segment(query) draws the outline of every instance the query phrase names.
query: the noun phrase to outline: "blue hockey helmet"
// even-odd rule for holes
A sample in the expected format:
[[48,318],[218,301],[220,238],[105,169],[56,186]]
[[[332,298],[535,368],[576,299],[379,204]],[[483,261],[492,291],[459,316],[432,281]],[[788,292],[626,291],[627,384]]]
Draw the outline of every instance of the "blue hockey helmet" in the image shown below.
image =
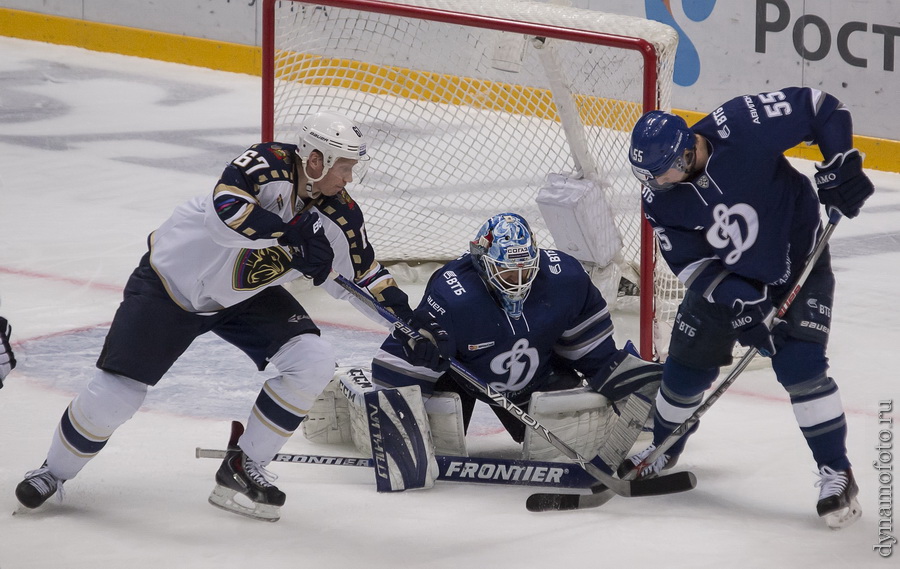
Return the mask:
[[524,302],[528,295],[539,270],[540,252],[528,223],[523,217],[514,213],[502,213],[493,216],[482,225],[475,238],[470,244],[471,259],[476,269],[488,286],[494,291],[504,310],[513,318],[519,318],[522,314]]
[[690,165],[685,163],[684,155],[686,150],[693,150],[695,146],[695,135],[682,118],[667,112],[656,110],[644,114],[638,121],[632,130],[631,145],[629,157],[634,175],[643,183],[657,190],[670,189],[675,183],[656,181],[657,177],[674,168],[686,173]]

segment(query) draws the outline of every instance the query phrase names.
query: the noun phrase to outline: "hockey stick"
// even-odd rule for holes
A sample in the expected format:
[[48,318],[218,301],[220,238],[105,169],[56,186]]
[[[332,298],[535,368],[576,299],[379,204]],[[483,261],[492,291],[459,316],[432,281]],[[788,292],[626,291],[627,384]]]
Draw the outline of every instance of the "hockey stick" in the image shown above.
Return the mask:
[[[568,463],[495,458],[436,455],[439,468],[438,480],[457,482],[531,486],[554,488],[586,489],[596,484],[596,479],[580,468],[574,468]],[[279,462],[375,468],[375,460],[370,458],[301,454],[277,453],[272,462]],[[197,447],[195,451],[196,458],[208,458],[223,459],[227,451],[218,449],[209,449]]]
[[[696,479],[691,472],[682,472],[650,479],[630,481],[612,477],[612,469],[598,457],[588,460],[584,458],[552,432],[503,395],[478,379],[457,361],[451,357],[450,362],[452,370],[495,403],[509,412],[528,427],[532,429],[557,449],[617,495],[629,497],[657,495],[690,490],[696,485]],[[401,333],[414,340],[424,340],[423,336],[377,302],[355,284],[338,274],[334,280],[357,299],[375,311]]]
[[[632,480],[645,466],[653,463],[693,427],[708,410],[736,380],[739,375],[746,369],[758,352],[756,348],[751,347],[721,383],[694,412],[691,416],[680,425],[645,459],[625,476],[624,480]],[[592,494],[587,495],[573,494],[534,494],[527,499],[526,506],[530,511],[566,510],[583,509],[601,506],[615,495],[602,485],[592,487]],[[829,221],[807,260],[801,273],[790,291],[777,309],[773,308],[764,321],[770,328],[775,318],[784,316],[807,280],[820,256],[824,251],[830,238],[842,216],[838,211],[830,211]]]

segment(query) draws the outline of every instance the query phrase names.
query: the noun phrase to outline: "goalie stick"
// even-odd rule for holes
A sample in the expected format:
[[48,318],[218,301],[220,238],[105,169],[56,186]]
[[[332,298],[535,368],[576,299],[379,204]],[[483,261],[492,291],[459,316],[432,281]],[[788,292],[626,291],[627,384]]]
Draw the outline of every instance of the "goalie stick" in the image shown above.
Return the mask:
[[[585,471],[572,464],[556,462],[482,457],[471,457],[447,455],[435,455],[439,468],[438,480],[456,482],[579,489],[586,489],[596,484],[596,479]],[[374,468],[376,462],[371,458],[301,454],[277,453],[272,461],[300,464],[312,464]],[[226,450],[212,449],[196,447],[195,457],[221,459],[225,457]]]
[[[680,425],[644,460],[626,475],[625,480],[632,480],[646,465],[651,464],[688,432],[736,380],[739,375],[745,370],[758,352],[756,348],[751,347],[722,382],[695,411],[691,416]],[[537,512],[554,510],[561,511],[592,508],[601,506],[614,497],[615,493],[602,484],[591,487],[591,494],[538,493],[530,496],[526,501],[526,508],[530,511]],[[804,266],[794,285],[778,308],[771,311],[765,321],[770,328],[775,318],[784,316],[805,283],[822,253],[841,218],[841,214],[833,209],[829,214],[829,221]]]
[[[589,460],[584,458],[552,432],[502,394],[481,381],[460,364],[455,358],[450,358],[450,364],[453,371],[489,398],[497,405],[505,409],[524,424],[533,430],[557,449],[617,495],[630,497],[660,495],[690,490],[696,486],[696,478],[691,472],[680,472],[649,479],[631,481],[615,478],[612,474],[612,469],[597,456]],[[335,275],[334,280],[357,299],[375,311],[398,331],[413,340],[423,340],[423,336],[377,302],[351,281],[340,275]]]

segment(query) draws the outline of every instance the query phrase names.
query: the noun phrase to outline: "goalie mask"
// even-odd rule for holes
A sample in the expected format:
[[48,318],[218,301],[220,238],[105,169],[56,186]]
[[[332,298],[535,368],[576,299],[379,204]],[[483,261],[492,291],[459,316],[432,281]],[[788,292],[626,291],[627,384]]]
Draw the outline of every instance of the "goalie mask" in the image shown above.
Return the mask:
[[[304,175],[312,182],[320,181],[339,158],[346,158],[363,163],[369,160],[366,150],[366,143],[361,131],[354,123],[344,116],[336,113],[323,111],[310,115],[304,119],[300,126],[300,133],[297,153],[301,160]],[[318,178],[310,177],[306,168],[309,157],[314,150],[322,153],[324,166],[322,173]],[[354,169],[354,174],[357,179],[361,179],[364,171],[359,170],[357,165]]]
[[[644,184],[655,190],[668,190],[685,178],[677,173],[691,173],[695,163],[695,135],[681,117],[661,111],[651,111],[642,116],[633,128],[629,157],[634,175]],[[665,174],[675,168],[675,173]]]
[[502,307],[511,318],[519,318],[522,314],[524,302],[528,295],[539,270],[540,251],[536,244],[528,223],[519,215],[512,213],[503,213],[491,217],[480,229],[475,238],[470,244],[471,259],[476,269],[489,288],[494,292]]

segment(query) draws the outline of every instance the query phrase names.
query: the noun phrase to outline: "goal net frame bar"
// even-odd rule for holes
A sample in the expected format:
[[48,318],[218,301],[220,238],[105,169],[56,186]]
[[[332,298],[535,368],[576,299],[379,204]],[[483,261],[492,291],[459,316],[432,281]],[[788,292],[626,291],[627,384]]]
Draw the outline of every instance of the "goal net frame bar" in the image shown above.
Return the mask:
[[[643,60],[642,83],[642,105],[644,113],[660,108],[657,93],[657,55],[653,44],[646,39],[505,19],[423,7],[389,3],[382,0],[315,0],[316,5],[359,10],[395,16],[415,17],[420,19],[570,41],[576,41],[639,52]],[[653,338],[654,302],[654,272],[652,268],[656,263],[653,231],[646,219],[642,219],[640,235],[641,258],[639,319],[640,323],[639,347],[643,357],[652,357],[654,353]],[[292,0],[264,0],[262,19],[262,113],[261,142],[272,142],[274,135],[275,73],[275,4],[279,2]]]

